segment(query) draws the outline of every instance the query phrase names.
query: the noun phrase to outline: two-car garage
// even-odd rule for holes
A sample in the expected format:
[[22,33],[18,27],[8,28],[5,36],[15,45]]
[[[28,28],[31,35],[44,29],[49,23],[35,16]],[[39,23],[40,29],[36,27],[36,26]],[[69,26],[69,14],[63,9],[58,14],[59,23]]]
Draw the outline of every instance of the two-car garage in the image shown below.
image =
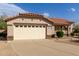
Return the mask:
[[19,24],[21,23],[17,24],[18,23],[14,24],[13,29],[14,33],[13,31],[14,40],[18,40],[27,39],[45,39],[46,37],[46,24]]
[[53,24],[49,22],[51,21],[47,21],[49,20],[41,15],[32,13],[26,13],[24,14],[20,14],[11,18],[7,18],[6,20],[7,24],[7,36],[8,40],[12,40],[10,39],[13,38],[13,40],[24,40],[22,39],[27,40],[30,39],[28,40],[33,39],[46,39],[47,37],[47,29],[48,25],[49,25]]

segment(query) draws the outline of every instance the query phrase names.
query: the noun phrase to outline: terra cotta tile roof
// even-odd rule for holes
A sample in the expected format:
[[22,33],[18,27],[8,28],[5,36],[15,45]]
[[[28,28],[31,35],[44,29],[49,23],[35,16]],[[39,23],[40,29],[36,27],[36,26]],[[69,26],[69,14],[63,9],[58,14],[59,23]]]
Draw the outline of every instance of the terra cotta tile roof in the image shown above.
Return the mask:
[[69,25],[73,23],[74,22],[69,21],[65,19],[57,18],[51,18],[45,17],[42,15],[37,14],[33,13],[22,13],[24,14],[20,13],[22,14],[16,15],[17,16],[7,18],[5,21],[9,21],[17,18],[23,18],[21,17],[26,18],[40,18],[45,19],[49,22],[55,25]]
[[38,14],[32,13],[22,13],[24,14],[20,13],[22,14],[16,15],[17,16],[7,18],[5,21],[7,21],[17,18],[21,17],[22,19],[22,17],[31,18],[45,18],[43,16]]
[[54,23],[54,25],[69,25],[73,23],[74,22],[69,21],[65,19],[59,18],[51,18],[48,20]]

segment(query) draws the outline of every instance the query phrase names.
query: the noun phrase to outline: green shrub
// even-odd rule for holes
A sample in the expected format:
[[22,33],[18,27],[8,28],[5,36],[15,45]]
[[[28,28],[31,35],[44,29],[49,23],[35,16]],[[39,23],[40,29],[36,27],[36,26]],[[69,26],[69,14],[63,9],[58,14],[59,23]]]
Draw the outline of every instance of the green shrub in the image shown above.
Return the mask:
[[56,34],[58,38],[60,38],[64,36],[64,32],[62,31],[57,31]]
[[75,36],[79,36],[79,28],[75,28],[73,32]]

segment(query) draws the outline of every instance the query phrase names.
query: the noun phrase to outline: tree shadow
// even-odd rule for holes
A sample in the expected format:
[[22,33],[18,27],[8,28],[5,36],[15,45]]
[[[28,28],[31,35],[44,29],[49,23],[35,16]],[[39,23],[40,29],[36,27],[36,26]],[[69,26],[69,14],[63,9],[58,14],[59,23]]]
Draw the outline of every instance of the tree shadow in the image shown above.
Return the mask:
[[79,43],[79,40],[69,40],[72,42]]
[[75,38],[69,41],[74,42],[79,43],[79,37],[72,37]]

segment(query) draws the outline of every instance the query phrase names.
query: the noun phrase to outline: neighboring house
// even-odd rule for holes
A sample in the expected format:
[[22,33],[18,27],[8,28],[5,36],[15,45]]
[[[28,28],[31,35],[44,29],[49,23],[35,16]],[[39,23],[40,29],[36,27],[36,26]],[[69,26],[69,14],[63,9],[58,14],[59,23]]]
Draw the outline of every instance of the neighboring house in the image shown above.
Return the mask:
[[14,17],[8,18],[6,19],[7,25],[7,38],[13,38],[14,40],[29,39],[46,39],[47,37],[48,36],[49,36],[56,33],[56,31],[61,30],[58,28],[62,28],[63,31],[65,26],[65,31],[67,31],[67,34],[71,34],[69,33],[72,32],[73,25],[71,24],[74,23],[63,19],[57,19],[53,18],[51,19],[50,17],[50,19],[38,14],[31,13],[27,13],[25,14],[20,14]]

